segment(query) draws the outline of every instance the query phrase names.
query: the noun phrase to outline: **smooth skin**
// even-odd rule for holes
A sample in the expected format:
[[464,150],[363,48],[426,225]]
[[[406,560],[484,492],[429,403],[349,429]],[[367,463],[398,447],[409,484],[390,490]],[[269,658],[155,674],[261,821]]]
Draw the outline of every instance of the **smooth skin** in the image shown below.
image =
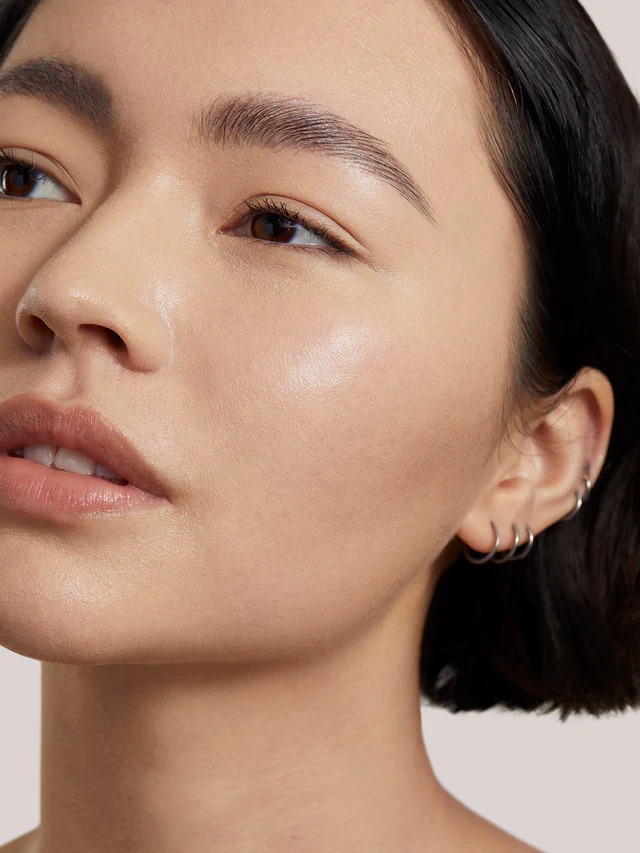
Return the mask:
[[[115,421],[166,478],[170,501],[166,512],[56,524],[1,511],[0,644],[43,662],[41,825],[3,848],[4,853],[211,853],[327,853],[448,853],[534,850],[465,807],[439,783],[423,742],[417,674],[420,640],[435,582],[463,547],[490,551],[495,520],[505,549],[512,545],[511,523],[538,534],[572,509],[586,459],[595,483],[604,461],[613,419],[613,389],[600,371],[584,369],[567,401],[508,443],[500,434],[499,413],[510,369],[508,341],[523,280],[524,246],[515,213],[494,176],[479,135],[482,88],[434,6],[424,0],[329,0],[325,2],[44,0],[19,37],[3,67],[46,55],[85,64],[106,78],[122,123],[115,135],[97,133],[62,109],[18,94],[0,99],[0,145],[10,146],[52,177],[37,200],[0,199],[0,237],[12,254],[0,270],[0,386],[2,399],[30,390],[66,404],[90,403]],[[217,96],[251,91],[308,97],[388,144],[432,202],[434,224],[393,187],[356,165],[313,152],[197,146],[191,133],[191,114]],[[270,245],[263,219],[239,229],[232,208],[267,195],[285,201],[351,243],[355,259],[324,254],[306,229],[288,243]]]

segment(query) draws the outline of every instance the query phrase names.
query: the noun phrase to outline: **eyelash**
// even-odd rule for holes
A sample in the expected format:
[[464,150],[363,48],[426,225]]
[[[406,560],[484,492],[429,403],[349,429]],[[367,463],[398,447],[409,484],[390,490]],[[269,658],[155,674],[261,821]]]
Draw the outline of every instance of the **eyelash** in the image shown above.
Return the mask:
[[[299,225],[327,242],[330,247],[316,246],[306,246],[295,244],[283,244],[249,236],[251,240],[266,246],[286,247],[300,251],[322,252],[340,260],[347,260],[355,256],[355,252],[348,244],[332,233],[325,226],[315,225],[301,213],[291,208],[283,201],[277,201],[269,197],[254,201],[246,201],[238,207],[234,208],[235,215],[243,219],[234,228],[243,227],[252,215],[275,214],[286,220]],[[44,184],[50,177],[47,173],[38,169],[34,164],[14,155],[10,149],[0,147],[0,176],[9,165],[27,169],[34,179]],[[42,177],[33,177],[38,174]]]

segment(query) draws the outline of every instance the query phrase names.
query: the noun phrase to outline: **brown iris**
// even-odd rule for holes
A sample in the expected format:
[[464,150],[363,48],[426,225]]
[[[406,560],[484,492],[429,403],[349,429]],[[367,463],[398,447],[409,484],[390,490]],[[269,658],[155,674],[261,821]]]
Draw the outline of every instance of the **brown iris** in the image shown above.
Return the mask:
[[[37,172],[32,168],[22,164],[11,164],[4,167],[0,172],[0,187],[3,193],[13,197],[22,197],[23,194],[28,196],[29,192],[33,189],[40,179],[32,177]],[[15,177],[8,177],[11,175],[15,175]]]
[[[251,226],[251,236],[261,239],[273,240],[285,243],[294,235],[298,228],[291,224],[288,219],[280,215],[272,213],[266,213],[254,217]],[[256,225],[261,220],[267,220],[264,226]]]

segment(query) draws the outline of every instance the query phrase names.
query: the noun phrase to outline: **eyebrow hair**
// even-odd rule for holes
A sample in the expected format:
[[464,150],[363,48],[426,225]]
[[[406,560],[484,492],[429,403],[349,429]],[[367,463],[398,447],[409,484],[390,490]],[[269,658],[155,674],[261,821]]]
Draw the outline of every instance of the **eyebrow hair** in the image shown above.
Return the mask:
[[99,131],[108,132],[114,129],[116,121],[110,89],[101,76],[81,65],[54,58],[38,58],[26,61],[0,73],[0,97],[16,94],[35,98],[62,108],[86,122]]
[[[203,145],[257,146],[276,151],[286,150],[311,152],[339,158],[364,170],[393,187],[428,219],[435,224],[432,206],[418,184],[407,169],[394,155],[386,142],[359,128],[342,117],[327,111],[307,98],[259,93],[219,96],[193,120],[198,142]],[[0,97],[16,94],[35,98],[62,108],[106,135],[117,127],[119,120],[109,85],[101,75],[82,64],[56,58],[43,57],[28,60],[0,73]]]
[[205,143],[211,141],[220,145],[258,145],[274,150],[308,151],[336,157],[363,169],[394,187],[427,217],[433,221],[431,206],[414,179],[388,148],[388,144],[333,113],[328,112],[304,98],[265,94],[247,94],[236,96],[219,96],[201,116],[197,128],[198,138]]

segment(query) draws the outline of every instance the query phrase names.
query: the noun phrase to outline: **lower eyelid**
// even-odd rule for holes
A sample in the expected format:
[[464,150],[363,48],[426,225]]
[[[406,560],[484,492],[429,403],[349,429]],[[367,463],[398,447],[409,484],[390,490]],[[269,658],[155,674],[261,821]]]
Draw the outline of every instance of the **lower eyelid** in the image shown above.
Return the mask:
[[290,251],[304,251],[313,253],[322,252],[331,255],[337,255],[344,254],[325,246],[317,245],[313,245],[289,244],[266,240],[249,235],[236,235],[265,247],[276,247]]
[[[330,260],[347,261],[361,260],[356,255],[346,252],[339,252],[329,247],[325,247],[320,245],[312,245],[288,244],[265,240],[248,235],[237,235],[257,245],[260,251],[264,248],[271,251],[274,246],[279,253],[278,257],[286,262],[288,256],[290,259],[301,253],[307,253],[307,257],[317,257],[322,256]],[[225,232],[218,233],[226,233],[235,236],[232,230]]]

